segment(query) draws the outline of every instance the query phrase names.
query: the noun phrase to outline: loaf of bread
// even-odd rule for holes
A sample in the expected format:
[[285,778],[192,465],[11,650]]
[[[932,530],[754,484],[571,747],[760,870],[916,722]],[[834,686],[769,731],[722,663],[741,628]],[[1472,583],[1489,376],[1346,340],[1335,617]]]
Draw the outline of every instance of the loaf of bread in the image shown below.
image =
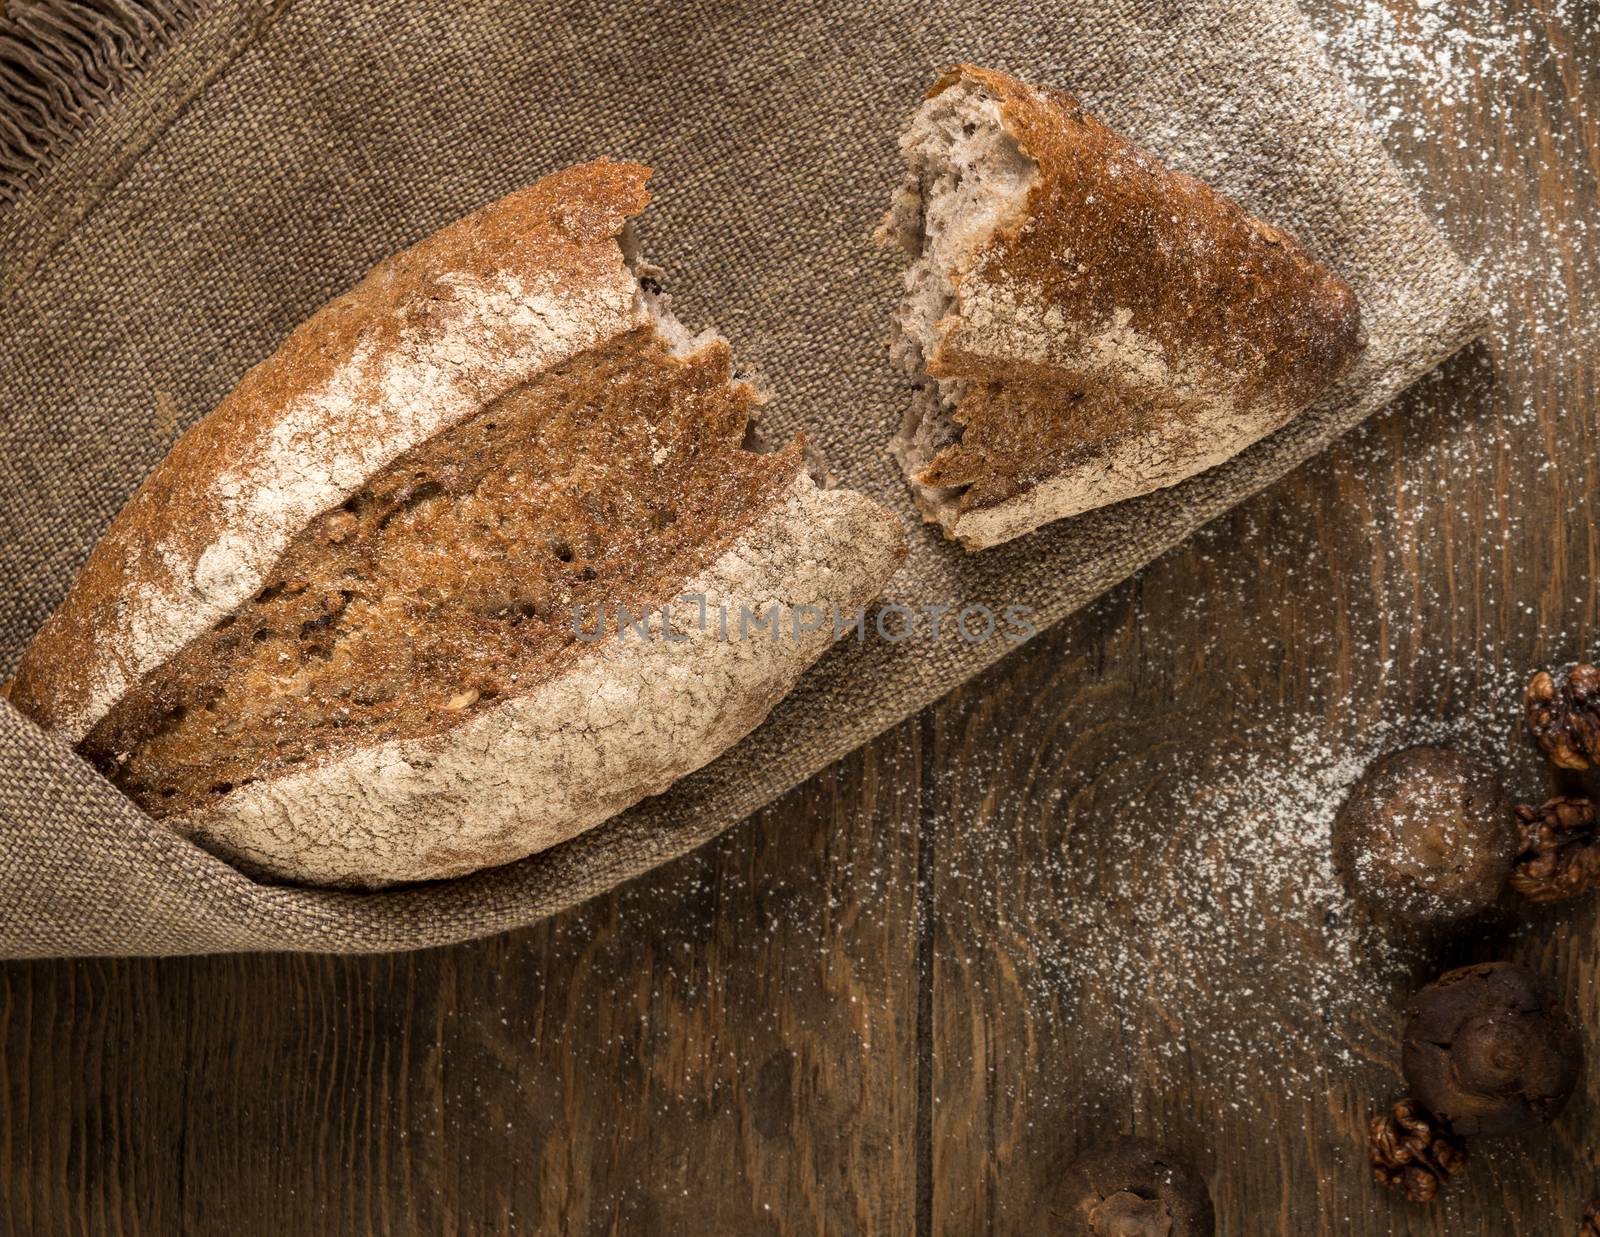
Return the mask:
[[1348,370],[1365,344],[1356,298],[1347,284],[1309,256],[1295,240],[1191,177],[1173,171],[1087,114],[1071,94],[1029,86],[999,72],[963,65],[947,71],[915,114],[901,144],[909,167],[879,236],[912,256],[893,326],[893,357],[913,379],[913,403],[893,444],[926,518],[972,549],[996,545],[1048,522],[1168,486],[1216,465],[1286,423]]
[[[647,204],[646,167],[604,160],[555,174],[469,216],[376,267],[357,287],[320,310],[174,446],[115,519],[8,685],[11,703],[76,746],[146,812],[256,875],[355,888],[457,875],[550,848],[713,759],[760,722],[840,629],[810,612],[850,614],[876,596],[904,553],[899,521],[860,493],[820,488],[809,474],[803,441],[756,451],[748,438],[758,391],[732,374],[729,345],[712,332],[691,336],[672,316],[626,222]],[[602,611],[610,635],[593,640]]]

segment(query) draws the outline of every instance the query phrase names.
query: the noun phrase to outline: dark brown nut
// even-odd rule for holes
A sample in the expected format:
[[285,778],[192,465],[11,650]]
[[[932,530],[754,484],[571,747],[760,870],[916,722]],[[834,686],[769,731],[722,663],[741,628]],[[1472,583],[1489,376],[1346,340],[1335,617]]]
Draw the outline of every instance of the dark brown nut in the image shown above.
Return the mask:
[[1570,670],[1564,683],[1558,685],[1551,674],[1543,670],[1533,676],[1525,695],[1526,720],[1530,731],[1551,760],[1560,767],[1582,771],[1600,760],[1600,668],[1580,662]]
[[1418,746],[1387,754],[1369,766],[1338,813],[1332,830],[1336,860],[1352,896],[1386,914],[1414,921],[1449,921],[1473,915],[1494,902],[1504,886],[1516,854],[1517,834],[1510,803],[1497,776],[1461,754],[1443,748]]
[[1064,1195],[1067,1201],[1067,1223],[1062,1231],[1070,1237],[1211,1237],[1216,1231],[1212,1206],[1204,1181],[1179,1158],[1148,1140],[1125,1137],[1087,1151],[1069,1165],[1064,1176]]
[[1390,1112],[1376,1115],[1370,1123],[1368,1152],[1375,1178],[1381,1186],[1401,1192],[1411,1202],[1424,1203],[1432,1201],[1443,1186],[1465,1166],[1467,1151],[1445,1125],[1413,1100],[1405,1099],[1395,1104]]
[[1515,808],[1520,836],[1520,848],[1510,882],[1516,892],[1537,903],[1561,901],[1600,887],[1600,840],[1596,837],[1594,805],[1587,798],[1555,797],[1538,807],[1524,803]]
[[1497,962],[1460,968],[1442,976],[1415,995],[1402,1049],[1402,1070],[1413,1097],[1461,1137],[1498,1136],[1556,1118],[1575,1087],[1582,1060],[1581,1043],[1565,1013],[1556,1006],[1541,979],[1526,968],[1511,963]]

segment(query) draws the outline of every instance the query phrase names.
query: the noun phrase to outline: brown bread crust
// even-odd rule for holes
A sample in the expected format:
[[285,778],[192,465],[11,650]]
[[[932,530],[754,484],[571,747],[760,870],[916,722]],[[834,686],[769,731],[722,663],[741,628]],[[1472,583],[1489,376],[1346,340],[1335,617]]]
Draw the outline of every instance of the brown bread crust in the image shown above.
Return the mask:
[[[556,174],[465,219],[378,266],[356,289],[321,310],[175,446],[116,519],[62,605],[24,656],[10,698],[43,725],[64,732],[130,795],[172,828],[256,874],[354,888],[457,875],[557,844],[707,763],[757,724],[835,637],[832,609],[850,614],[876,596],[905,553],[899,521],[862,494],[818,489],[806,471],[803,439],[768,454],[742,448],[756,391],[732,377],[728,344],[661,323],[624,257],[623,224],[646,203],[644,167],[602,161]],[[571,610],[621,601],[654,609],[647,635],[577,644]],[[659,608],[684,593],[704,595],[712,622],[693,627],[694,604],[676,606],[670,640]],[[745,610],[769,624],[750,639],[721,637],[718,606],[738,625]]]
[[[259,589],[272,563],[303,522],[351,494],[377,466],[519,384],[565,356],[646,321],[615,241],[626,219],[646,206],[648,169],[636,164],[599,161],[553,174],[456,222],[376,266],[361,283],[317,312],[177,442],[107,529],[66,597],[27,650],[11,685],[10,699],[22,712],[78,742],[129,687]],[[380,387],[409,365],[421,378],[417,389],[386,400]],[[545,323],[530,323],[516,301],[545,312]],[[446,380],[453,359],[460,372]]]
[[719,339],[680,357],[644,327],[563,363],[396,460],[344,504],[316,517],[291,542],[257,595],[127,691],[78,747],[140,807],[158,818],[187,813],[244,784],[333,761],[357,747],[449,730],[507,696],[527,694],[592,649],[574,632],[574,613],[592,627],[599,606],[612,615],[663,605],[782,497],[804,469],[803,442],[764,455],[741,448],[757,396],[749,385],[731,381],[731,349]]
[[[446,732],[362,746],[333,762],[252,783],[166,823],[249,871],[324,885],[367,887],[462,874],[549,848],[662,790],[723,752],[760,722],[834,638],[829,607],[852,614],[876,595],[904,555],[903,532],[894,516],[857,491],[819,490],[804,472],[703,571],[684,582],[683,593],[706,597],[710,620],[702,627],[693,601],[670,609],[676,644],[661,639],[661,613],[650,617],[651,639],[609,637],[525,695],[511,695]],[[775,605],[781,634],[753,626],[739,639],[742,611],[771,616]],[[726,613],[729,638],[722,638],[719,611]]]
[[967,79],[997,98],[1006,130],[1038,167],[1022,220],[996,228],[955,275],[956,306],[927,372],[971,383],[954,414],[965,432],[915,479],[926,486],[962,488],[954,533],[973,546],[993,545],[1056,518],[1169,485],[1220,462],[1287,422],[1348,370],[1366,343],[1353,290],[1281,230],[1249,217],[1238,205],[1194,178],[1172,170],[1091,116],[1067,92],[1036,88],[996,71],[963,64],[946,72],[929,97]]

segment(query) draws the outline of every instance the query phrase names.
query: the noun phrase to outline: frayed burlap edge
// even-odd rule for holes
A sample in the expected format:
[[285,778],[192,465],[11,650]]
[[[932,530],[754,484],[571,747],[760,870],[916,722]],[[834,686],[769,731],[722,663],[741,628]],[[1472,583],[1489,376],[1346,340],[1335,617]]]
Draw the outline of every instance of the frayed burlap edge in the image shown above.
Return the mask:
[[[221,4],[195,0],[14,0],[0,7],[0,304],[84,217],[179,113],[288,7],[290,0],[253,0]],[[144,89],[159,64],[161,84]],[[166,88],[173,81],[184,83],[180,91]]]

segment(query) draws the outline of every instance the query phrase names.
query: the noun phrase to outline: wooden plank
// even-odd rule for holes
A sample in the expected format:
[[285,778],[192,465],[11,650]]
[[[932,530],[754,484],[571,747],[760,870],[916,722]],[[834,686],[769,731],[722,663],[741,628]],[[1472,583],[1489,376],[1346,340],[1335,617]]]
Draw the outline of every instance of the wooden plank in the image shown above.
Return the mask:
[[[1596,1184],[1596,1071],[1554,1130],[1479,1148],[1467,1180],[1431,1210],[1388,1198],[1369,1182],[1360,1133],[1367,1114],[1398,1094],[1399,1002],[1433,970],[1477,958],[1516,957],[1552,977],[1587,1026],[1599,1025],[1594,905],[1528,912],[1514,906],[1467,931],[1401,938],[1330,896],[1319,848],[1284,831],[1295,820],[1326,821],[1325,802],[1366,751],[1442,734],[1503,763],[1519,796],[1542,796],[1551,778],[1519,728],[1515,694],[1532,666],[1595,654],[1596,344],[1600,337],[1596,100],[1600,100],[1600,23],[1565,4],[1439,6],[1392,0],[1389,25],[1371,0],[1313,5],[1338,51],[1428,57],[1409,81],[1366,80],[1368,95],[1400,109],[1390,136],[1463,251],[1480,261],[1504,312],[1490,347],[1460,359],[1373,424],[932,713],[926,850],[934,870],[932,1232],[1036,1233],[1070,1202],[1056,1192],[1057,1170],[1077,1150],[1113,1133],[1136,1130],[1182,1149],[1212,1180],[1223,1234],[1556,1234],[1572,1231]],[[1489,34],[1492,22],[1539,32],[1527,47]],[[1481,38],[1437,39],[1437,19]]]
[[[1529,667],[1594,652],[1600,272],[1593,229],[1600,218],[1600,20],[1572,0],[1492,0],[1488,7],[1389,0],[1398,52],[1433,58],[1367,90],[1398,109],[1387,136],[1462,249],[1480,260],[1506,310],[1493,348],[1460,361],[1357,436],[973,684],[707,849],[538,929],[468,946],[393,959],[241,958],[0,966],[0,1232],[75,1233],[1035,1233],[1048,1230],[1063,1160],[1106,1133],[1135,1128],[1184,1149],[1211,1178],[1225,1234],[1562,1234],[1597,1183],[1599,1068],[1554,1131],[1481,1149],[1465,1183],[1432,1211],[1383,1198],[1367,1180],[1359,1127],[1396,1090],[1397,1001],[1428,970],[1475,957],[1516,956],[1553,977],[1589,1026],[1600,1025],[1594,905],[1505,914],[1464,935],[1395,943],[1372,925],[1339,921],[1303,838],[1277,841],[1309,866],[1298,887],[1261,851],[1287,801],[1317,811],[1308,764],[1439,724],[1504,759],[1518,794],[1542,794],[1547,771],[1518,734],[1510,696]],[[1316,0],[1310,6],[1346,56],[1385,29],[1374,0]],[[1436,17],[1540,32],[1528,48],[1431,38]]]
[[543,927],[472,945],[392,958],[243,957],[193,960],[11,964],[0,969],[0,1013],[5,1081],[0,1114],[0,1232],[23,1234],[542,1233],[902,1233],[910,1230],[915,1190],[915,890],[918,739],[914,723],[853,758],[698,854]]

